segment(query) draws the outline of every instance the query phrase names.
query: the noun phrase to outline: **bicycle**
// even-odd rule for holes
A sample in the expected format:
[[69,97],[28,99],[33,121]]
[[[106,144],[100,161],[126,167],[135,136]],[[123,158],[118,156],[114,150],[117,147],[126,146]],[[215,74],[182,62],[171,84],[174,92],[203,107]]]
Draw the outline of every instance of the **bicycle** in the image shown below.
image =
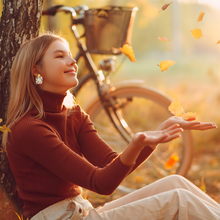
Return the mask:
[[[84,58],[86,65],[89,70],[88,74],[82,77],[79,76],[79,83],[77,87],[73,88],[72,92],[77,98],[81,90],[86,87],[87,83],[92,81],[96,87],[97,94],[84,110],[89,114],[92,121],[99,134],[111,147],[117,151],[121,151],[130,140],[135,132],[154,129],[163,121],[171,115],[168,108],[172,100],[169,96],[158,90],[144,85],[144,81],[140,80],[133,80],[112,84],[110,78],[110,74],[115,70],[115,56],[122,53],[113,49],[121,47],[124,42],[128,42],[131,38],[131,32],[134,16],[138,8],[112,7],[97,9],[89,9],[85,5],[73,7],[58,5],[43,11],[42,15],[54,15],[58,12],[71,13],[71,29],[76,40],[79,51],[75,58],[77,63],[80,57]],[[168,144],[161,144],[158,148],[144,164],[139,168],[128,177],[134,186],[132,190],[124,181],[118,188],[121,192],[128,193],[135,189],[168,175],[176,173],[185,176],[190,167],[193,155],[193,143],[191,131],[184,131],[182,137]],[[104,26],[109,26],[105,33],[109,34],[110,26],[114,30],[115,28],[119,38],[111,42],[107,42],[101,37]],[[99,70],[91,57],[91,53],[113,55],[114,57],[100,61]],[[173,153],[178,155],[179,161],[169,169],[165,169],[165,164]],[[85,34],[80,36],[76,26],[80,24],[85,27]],[[122,30],[122,34],[119,29],[123,29],[122,26],[118,27],[121,15],[124,17],[122,22],[128,22],[124,25],[126,30]],[[86,45],[81,39],[86,36]],[[119,42],[122,37],[118,35],[123,35],[121,42]]]

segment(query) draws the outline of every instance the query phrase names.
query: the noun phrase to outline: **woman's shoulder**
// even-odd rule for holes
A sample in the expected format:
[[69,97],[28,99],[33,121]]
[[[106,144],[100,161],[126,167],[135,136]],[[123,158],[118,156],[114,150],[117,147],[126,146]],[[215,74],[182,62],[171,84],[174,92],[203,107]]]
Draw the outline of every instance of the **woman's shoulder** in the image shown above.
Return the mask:
[[68,114],[69,116],[77,114],[83,115],[87,115],[84,110],[83,110],[79,104],[74,105],[71,109],[67,109]]
[[85,121],[89,120],[89,115],[82,109],[80,105],[77,104],[75,105],[70,109],[68,109],[68,117],[72,120],[80,122],[78,123],[83,123]]
[[12,125],[11,130],[11,135],[15,137],[22,136],[26,136],[31,134],[32,132],[33,134],[33,130],[38,130],[38,129],[46,126],[46,123],[41,120],[37,118],[32,116],[32,115],[28,113],[17,122]]

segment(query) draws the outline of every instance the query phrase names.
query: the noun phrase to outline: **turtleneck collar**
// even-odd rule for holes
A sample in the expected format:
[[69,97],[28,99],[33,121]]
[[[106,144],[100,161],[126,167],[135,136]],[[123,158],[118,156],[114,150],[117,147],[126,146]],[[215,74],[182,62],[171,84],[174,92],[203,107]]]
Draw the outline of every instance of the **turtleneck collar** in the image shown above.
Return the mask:
[[63,94],[54,93],[47,91],[43,90],[39,90],[39,94],[42,100],[43,104],[44,111],[47,112],[58,113],[62,111],[63,107],[63,101],[67,93]]

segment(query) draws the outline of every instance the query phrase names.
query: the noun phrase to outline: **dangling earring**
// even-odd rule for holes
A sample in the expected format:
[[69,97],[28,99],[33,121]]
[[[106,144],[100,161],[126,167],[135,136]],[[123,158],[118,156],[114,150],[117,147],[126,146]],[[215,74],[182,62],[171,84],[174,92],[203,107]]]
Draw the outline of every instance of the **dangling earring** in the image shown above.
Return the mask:
[[42,84],[43,82],[43,78],[39,73],[35,78],[35,83],[38,84]]

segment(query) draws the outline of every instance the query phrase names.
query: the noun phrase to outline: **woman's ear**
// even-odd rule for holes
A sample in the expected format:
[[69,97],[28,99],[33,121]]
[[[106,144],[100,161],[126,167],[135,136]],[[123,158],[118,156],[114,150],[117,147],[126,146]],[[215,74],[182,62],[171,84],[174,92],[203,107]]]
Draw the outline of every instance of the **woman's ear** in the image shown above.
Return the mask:
[[39,67],[36,65],[35,64],[32,68],[32,73],[35,77],[39,75],[40,74]]

